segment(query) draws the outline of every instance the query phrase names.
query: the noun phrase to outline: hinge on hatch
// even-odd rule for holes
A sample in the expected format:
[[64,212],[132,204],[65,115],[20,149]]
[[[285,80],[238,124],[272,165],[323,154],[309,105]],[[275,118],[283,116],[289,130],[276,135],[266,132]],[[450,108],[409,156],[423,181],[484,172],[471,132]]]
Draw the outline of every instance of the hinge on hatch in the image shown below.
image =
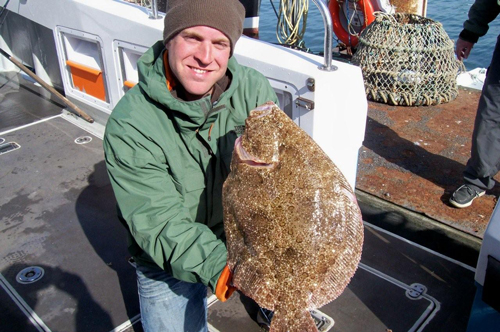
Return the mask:
[[295,104],[300,107],[302,107],[306,109],[311,111],[313,110],[315,106],[314,101],[300,97],[296,99]]

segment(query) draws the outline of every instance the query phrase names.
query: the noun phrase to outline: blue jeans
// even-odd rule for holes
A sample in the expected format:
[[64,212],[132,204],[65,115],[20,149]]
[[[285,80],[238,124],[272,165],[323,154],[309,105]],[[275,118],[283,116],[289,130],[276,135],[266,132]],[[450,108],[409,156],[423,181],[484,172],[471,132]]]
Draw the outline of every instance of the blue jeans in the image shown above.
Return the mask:
[[138,265],[136,270],[138,283],[138,288],[142,321],[143,328],[145,332],[207,332],[207,287],[200,283],[189,283],[176,279],[163,270],[144,266]]

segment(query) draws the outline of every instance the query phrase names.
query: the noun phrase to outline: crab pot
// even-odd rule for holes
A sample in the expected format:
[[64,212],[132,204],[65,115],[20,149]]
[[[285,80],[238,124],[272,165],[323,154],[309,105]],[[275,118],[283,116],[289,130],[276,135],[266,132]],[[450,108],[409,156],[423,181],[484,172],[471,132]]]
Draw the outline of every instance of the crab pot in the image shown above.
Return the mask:
[[393,105],[408,106],[414,106],[435,105],[451,101],[457,97],[458,93],[456,78],[460,70],[463,70],[463,64],[456,59],[454,53],[454,43],[449,37],[440,23],[418,15],[401,13],[392,14],[378,13],[374,22],[365,29],[360,35],[358,48],[351,61],[362,68],[365,90],[368,99]]

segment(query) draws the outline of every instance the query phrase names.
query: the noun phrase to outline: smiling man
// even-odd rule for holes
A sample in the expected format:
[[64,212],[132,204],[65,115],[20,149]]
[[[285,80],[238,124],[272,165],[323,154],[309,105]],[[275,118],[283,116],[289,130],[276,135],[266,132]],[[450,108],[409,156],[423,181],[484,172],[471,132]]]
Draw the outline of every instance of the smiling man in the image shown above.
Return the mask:
[[168,51],[167,55],[171,70],[173,74],[178,80],[185,93],[185,100],[197,100],[212,93],[216,83],[225,76],[231,48],[230,40],[223,33],[216,29],[205,26],[199,26],[197,27],[187,28],[179,33],[167,43],[166,47]]
[[129,234],[129,249],[137,264],[137,274],[142,321],[145,331],[207,331],[206,295],[208,286],[223,301],[230,293],[231,288],[227,282],[227,255],[222,217],[222,185],[228,174],[234,143],[251,109],[270,100],[277,103],[277,98],[267,79],[255,70],[239,65],[233,55],[234,47],[243,30],[244,8],[238,0],[168,0],[163,39],[151,47],[138,61],[139,83],[122,98],[113,111],[107,123],[104,142],[106,164],[117,201],[119,217]]

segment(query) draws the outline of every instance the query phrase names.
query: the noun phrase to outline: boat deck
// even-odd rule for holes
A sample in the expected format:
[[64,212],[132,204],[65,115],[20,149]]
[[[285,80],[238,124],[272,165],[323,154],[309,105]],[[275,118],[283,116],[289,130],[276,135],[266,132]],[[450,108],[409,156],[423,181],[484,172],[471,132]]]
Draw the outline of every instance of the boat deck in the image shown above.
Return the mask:
[[[2,331],[141,331],[135,272],[128,260],[125,232],[115,216],[115,199],[105,171],[101,139],[74,125],[62,111],[62,106],[45,98],[38,87],[16,75],[7,76],[3,73],[0,77],[0,137],[7,143],[16,143],[21,147],[0,154],[0,260],[0,318]],[[336,300],[320,309],[317,315],[323,318],[321,331],[429,331],[456,332],[465,331],[474,295],[474,269],[365,222],[365,240],[361,264],[346,291]],[[211,331],[262,331],[256,321],[256,304],[237,293],[228,303],[212,302],[208,314]],[[382,159],[390,159],[373,145],[378,142],[398,146],[402,139],[413,142],[412,138],[395,134],[380,117],[383,111],[374,111],[372,103],[366,141],[371,141],[362,154],[361,165],[368,165],[366,155],[379,153]],[[33,277],[37,271],[34,267],[44,269],[41,278],[33,283],[19,283],[18,276]],[[408,169],[411,184],[419,183],[418,169]],[[361,177],[359,182],[362,189],[368,191],[366,180]],[[360,165],[360,173],[368,179],[368,170]],[[384,131],[393,135],[387,142],[382,137]],[[391,197],[398,197],[397,192],[385,191],[391,193]],[[406,182],[400,188],[410,189]],[[24,268],[34,268],[26,273]]]
[[[408,210],[482,240],[486,227],[500,193],[500,186],[495,187],[484,196],[474,201],[471,207],[463,209],[456,209],[447,202],[454,190],[463,183],[462,173],[470,154],[473,127],[480,91],[460,87],[458,97],[451,102],[431,107],[415,107],[391,106],[379,103],[369,102],[369,106],[365,140],[359,155],[357,178],[357,190],[361,193],[367,194]],[[495,180],[500,181],[498,174]]]

